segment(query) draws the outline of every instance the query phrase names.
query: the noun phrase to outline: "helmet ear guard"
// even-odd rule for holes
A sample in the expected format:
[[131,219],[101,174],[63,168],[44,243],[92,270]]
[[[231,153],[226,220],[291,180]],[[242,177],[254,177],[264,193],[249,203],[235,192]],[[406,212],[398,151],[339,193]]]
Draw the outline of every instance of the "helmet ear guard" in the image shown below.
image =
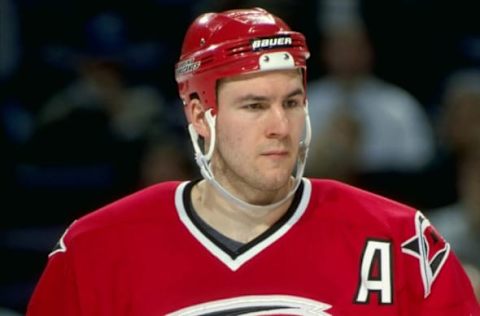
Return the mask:
[[[275,70],[296,69],[302,70],[304,88],[306,92],[306,61],[310,56],[304,36],[300,33],[292,31],[286,23],[277,17],[260,8],[240,10],[232,10],[219,13],[209,13],[199,16],[191,25],[187,31],[182,48],[180,59],[175,68],[175,75],[180,96],[185,106],[185,111],[189,124],[188,128],[195,152],[195,159],[200,169],[202,176],[226,198],[242,208],[253,209],[272,209],[282,204],[294,194],[301,183],[305,166],[311,136],[311,132],[307,101],[305,99],[305,133],[304,138],[300,143],[296,169],[294,185],[287,195],[279,201],[268,205],[256,205],[248,203],[238,198],[225,189],[215,178],[211,168],[211,161],[214,151],[216,139],[217,84],[220,79],[244,74]],[[199,136],[192,123],[191,110],[191,98],[198,98],[205,110],[205,119],[210,131],[210,139],[209,146],[205,153],[201,148]]]

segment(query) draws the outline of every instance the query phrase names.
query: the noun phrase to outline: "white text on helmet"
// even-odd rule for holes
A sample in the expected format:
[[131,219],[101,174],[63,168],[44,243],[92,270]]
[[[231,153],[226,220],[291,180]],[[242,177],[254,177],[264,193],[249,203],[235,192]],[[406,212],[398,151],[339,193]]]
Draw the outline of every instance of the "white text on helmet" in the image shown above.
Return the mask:
[[188,59],[184,61],[177,64],[177,66],[175,70],[175,72],[177,76],[187,73],[192,72],[199,68],[200,65],[200,61],[194,61],[194,59]]
[[292,44],[292,38],[288,36],[282,36],[280,37],[264,38],[254,39],[251,44],[254,51],[264,49],[270,49],[278,47],[284,47],[291,46]]

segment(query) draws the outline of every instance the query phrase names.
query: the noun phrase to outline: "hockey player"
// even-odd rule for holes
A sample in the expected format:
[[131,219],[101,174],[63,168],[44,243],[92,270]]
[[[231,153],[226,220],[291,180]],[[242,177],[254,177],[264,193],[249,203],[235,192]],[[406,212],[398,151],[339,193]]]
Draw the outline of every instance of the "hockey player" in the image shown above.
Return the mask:
[[196,156],[203,178],[185,182],[170,182],[157,184],[119,200],[79,219],[70,225],[49,257],[48,263],[29,303],[28,316],[47,315],[143,315],[430,315],[480,315],[480,311],[467,276],[449,245],[422,214],[413,208],[335,181],[303,178],[303,173],[310,140],[310,126],[307,107],[306,80],[306,62],[309,52],[303,35],[290,29],[281,19],[259,8],[204,14],[197,18],[187,31],[175,75],[187,118]]

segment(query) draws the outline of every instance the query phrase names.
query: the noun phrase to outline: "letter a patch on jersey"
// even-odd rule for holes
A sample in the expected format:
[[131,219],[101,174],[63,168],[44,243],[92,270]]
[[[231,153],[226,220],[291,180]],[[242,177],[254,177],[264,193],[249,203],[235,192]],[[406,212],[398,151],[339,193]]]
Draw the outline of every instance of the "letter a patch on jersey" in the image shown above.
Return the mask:
[[414,236],[402,243],[402,252],[413,256],[418,259],[424,288],[424,296],[427,297],[430,293],[432,285],[442,268],[448,257],[450,246],[430,223],[421,212],[417,211],[415,218],[415,227],[416,233]]
[[388,304],[393,304],[393,289],[392,266],[391,241],[387,241],[368,239],[365,245],[361,262],[359,284],[356,297],[355,302],[361,304],[365,304],[369,302],[370,296],[372,293],[376,293],[379,304],[385,305]]

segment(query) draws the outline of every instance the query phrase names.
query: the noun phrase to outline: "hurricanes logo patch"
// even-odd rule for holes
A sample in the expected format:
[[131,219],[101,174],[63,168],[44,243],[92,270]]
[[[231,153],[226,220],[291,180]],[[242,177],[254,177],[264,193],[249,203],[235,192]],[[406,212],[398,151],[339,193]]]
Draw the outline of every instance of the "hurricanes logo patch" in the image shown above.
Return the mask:
[[331,307],[330,305],[320,302],[300,297],[283,295],[262,295],[258,296],[244,296],[208,302],[179,310],[167,315],[172,316],[218,316],[237,315],[235,316],[250,315],[263,316],[270,315],[291,315],[314,316],[331,316],[331,314],[324,312]]
[[415,227],[416,233],[414,236],[402,243],[402,252],[413,256],[418,259],[424,288],[424,296],[427,297],[430,293],[432,285],[442,268],[448,256],[450,250],[450,246],[430,223],[421,212],[418,211],[415,217]]
[[292,38],[289,36],[282,36],[278,37],[274,37],[262,38],[254,39],[251,41],[252,51],[256,51],[264,49],[270,49],[280,47],[288,47],[292,46]]
[[196,61],[192,58],[190,59],[188,59],[177,64],[175,71],[176,76],[177,76],[192,72],[196,70],[200,67],[201,62],[200,61]]

